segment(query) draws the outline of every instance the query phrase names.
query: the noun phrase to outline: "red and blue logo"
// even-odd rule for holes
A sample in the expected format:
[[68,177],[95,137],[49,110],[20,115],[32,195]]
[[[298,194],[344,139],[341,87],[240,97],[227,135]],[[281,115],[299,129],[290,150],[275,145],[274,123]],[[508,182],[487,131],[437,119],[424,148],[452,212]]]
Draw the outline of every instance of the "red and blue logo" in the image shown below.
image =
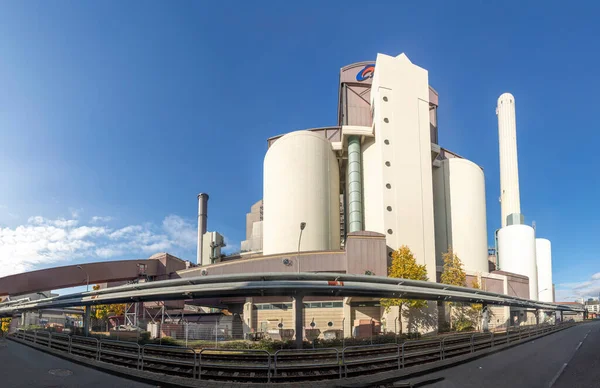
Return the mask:
[[357,73],[356,78],[357,81],[364,81],[368,79],[373,77],[375,68],[375,64],[368,64],[361,70]]

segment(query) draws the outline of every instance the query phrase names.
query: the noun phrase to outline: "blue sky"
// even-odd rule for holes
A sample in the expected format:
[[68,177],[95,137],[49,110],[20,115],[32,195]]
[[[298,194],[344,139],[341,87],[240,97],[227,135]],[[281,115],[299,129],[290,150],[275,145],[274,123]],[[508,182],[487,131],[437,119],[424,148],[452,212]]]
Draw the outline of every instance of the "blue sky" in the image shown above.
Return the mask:
[[440,144],[481,165],[486,173],[489,240],[500,221],[496,98],[507,90],[516,97],[522,211],[528,223],[536,220],[538,235],[553,242],[554,279],[564,299],[600,291],[600,261],[595,244],[600,231],[600,218],[596,200],[600,195],[593,147],[600,139],[596,117],[600,61],[596,16],[600,10],[597,3],[531,2],[526,6],[517,1],[494,4],[479,2],[354,2],[229,2],[227,7],[207,2],[12,2],[0,4],[0,174],[3,184],[0,193],[0,237],[4,238],[0,274],[83,261],[145,257],[154,250],[166,250],[192,261],[195,255],[194,235],[197,192],[209,192],[209,229],[223,232],[234,251],[244,237],[244,217],[251,204],[262,197],[262,162],[268,137],[298,129],[336,124],[337,80],[340,67],[353,62],[374,59],[378,52],[394,55],[405,52],[414,63],[429,70],[430,84],[440,93]]

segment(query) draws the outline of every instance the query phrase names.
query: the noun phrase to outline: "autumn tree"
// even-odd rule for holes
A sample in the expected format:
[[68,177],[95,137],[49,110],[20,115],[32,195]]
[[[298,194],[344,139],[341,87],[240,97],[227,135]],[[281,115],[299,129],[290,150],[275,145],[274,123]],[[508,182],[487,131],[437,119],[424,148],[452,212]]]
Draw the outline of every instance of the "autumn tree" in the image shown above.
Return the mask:
[[3,333],[7,333],[9,330],[11,322],[11,318],[10,317],[8,318],[1,318],[0,321],[1,322],[0,327],[0,334]]
[[443,271],[441,275],[441,283],[458,286],[466,286],[466,274],[463,268],[462,262],[458,256],[453,251],[452,247],[449,247],[447,252],[443,254]]
[[[92,316],[99,322],[101,322],[108,326],[108,318],[111,316],[121,316],[125,314],[126,304],[108,304],[106,305],[94,305],[92,308]],[[93,290],[95,291],[100,289],[100,285],[94,285]]]
[[[479,328],[479,324],[481,321],[483,309],[483,304],[479,303],[472,303],[470,306],[470,310],[468,315],[472,318],[474,325],[478,328]],[[478,281],[476,277],[472,282],[471,284],[471,288],[476,289],[481,289],[481,286]]]
[[[460,258],[456,255],[451,247],[449,247],[447,252],[443,254],[443,271],[441,275],[441,283],[458,286],[466,286],[466,275]],[[461,321],[464,319],[464,310],[461,305],[459,309],[458,308],[459,314],[458,320]],[[452,302],[447,302],[446,304],[450,310],[450,324],[452,328]]]
[[[392,253],[392,262],[388,269],[388,277],[397,278],[428,281],[426,266],[418,264],[413,254],[407,246],[402,246]],[[384,307],[386,312],[390,312],[391,307],[396,306],[398,307],[399,316],[401,316],[402,308],[405,306],[409,308],[420,308],[426,306],[428,302],[421,300],[415,300],[399,298],[383,298],[380,303]],[[402,331],[402,325],[400,325],[400,331]]]

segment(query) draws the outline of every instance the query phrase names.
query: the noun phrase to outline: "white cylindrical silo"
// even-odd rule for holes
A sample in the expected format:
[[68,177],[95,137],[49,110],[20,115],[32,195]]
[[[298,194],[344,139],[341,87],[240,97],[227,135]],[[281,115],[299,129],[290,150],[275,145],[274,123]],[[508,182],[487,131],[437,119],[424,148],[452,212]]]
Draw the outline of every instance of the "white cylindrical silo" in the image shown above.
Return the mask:
[[305,221],[306,225],[302,233],[299,251],[334,250],[340,249],[340,213],[339,166],[330,142],[318,135],[308,131],[296,131],[279,138],[269,149],[264,159],[263,250],[264,255],[292,252],[298,251],[301,223]]
[[[498,230],[498,254],[500,270],[529,277],[529,294],[528,299],[538,300],[538,287],[536,257],[536,252],[535,231],[531,226],[525,225],[509,225]],[[516,295],[520,297],[527,297],[526,295]]]
[[554,302],[553,297],[552,261],[551,248],[551,243],[548,239],[538,238],[536,240],[536,257],[538,276],[538,288],[539,300],[545,302]]
[[446,252],[450,245],[461,260],[466,270],[484,273],[489,272],[488,255],[484,172],[480,167],[471,161],[460,158],[451,158],[442,161],[441,167],[434,169],[433,174],[434,208],[436,247],[436,257],[438,265],[442,265],[442,252]]
[[515,99],[511,93],[504,93],[498,98],[496,111],[498,118],[499,144],[500,169],[501,201],[501,223],[502,227],[507,226],[507,217],[511,214],[515,213],[520,214],[520,200],[517,150],[516,127]]

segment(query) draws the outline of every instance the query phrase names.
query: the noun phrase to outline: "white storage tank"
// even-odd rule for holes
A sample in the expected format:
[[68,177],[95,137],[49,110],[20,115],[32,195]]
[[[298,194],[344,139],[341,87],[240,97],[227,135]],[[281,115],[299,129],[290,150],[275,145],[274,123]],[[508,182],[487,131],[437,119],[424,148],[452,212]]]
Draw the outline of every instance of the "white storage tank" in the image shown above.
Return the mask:
[[302,233],[300,251],[333,250],[340,250],[340,237],[339,168],[337,159],[331,147],[331,143],[324,138],[308,131],[298,131],[287,134],[279,139],[269,148],[264,159],[263,226],[263,255],[293,252],[298,251],[298,246],[301,222],[305,222],[306,226]]
[[[498,246],[499,264],[500,270],[512,273],[523,275],[529,277],[529,299],[538,300],[538,287],[536,257],[536,252],[535,231],[531,226],[525,225],[510,225],[500,229],[498,233]],[[521,294],[517,296],[523,297]]]
[[554,302],[553,297],[552,261],[551,248],[551,243],[549,240],[541,238],[536,238],[536,258],[538,274],[538,288],[539,300],[545,302]]
[[443,265],[442,254],[451,246],[462,262],[466,270],[484,273],[489,272],[486,216],[485,187],[484,173],[481,168],[471,161],[460,158],[450,158],[442,161],[441,167],[433,169],[434,213],[435,223],[436,257],[437,265]]

